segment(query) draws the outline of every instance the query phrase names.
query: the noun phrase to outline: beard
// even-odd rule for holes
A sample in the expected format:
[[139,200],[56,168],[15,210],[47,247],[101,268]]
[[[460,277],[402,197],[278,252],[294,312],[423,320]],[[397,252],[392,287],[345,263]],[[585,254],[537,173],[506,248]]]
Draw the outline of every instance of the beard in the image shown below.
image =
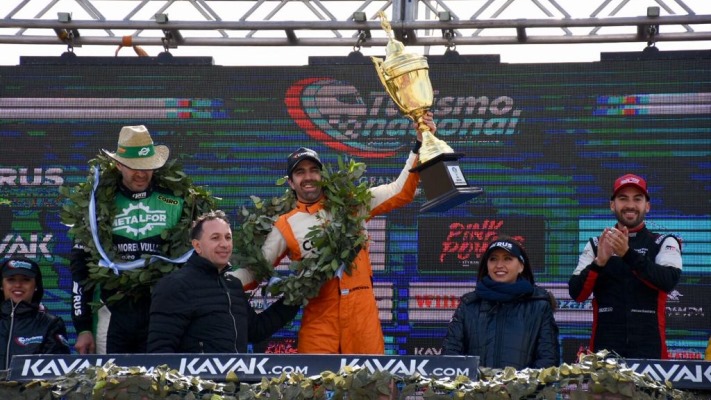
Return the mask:
[[634,218],[631,219],[624,214],[630,210],[623,210],[619,211],[615,211],[615,213],[617,220],[621,225],[626,227],[630,229],[635,228],[642,224],[645,218],[646,214],[645,212],[640,212],[636,210],[632,210],[635,214]]
[[297,197],[301,202],[309,204],[318,201],[322,194],[321,188],[315,182],[316,189],[311,189],[307,191],[299,188],[301,190],[296,191]]

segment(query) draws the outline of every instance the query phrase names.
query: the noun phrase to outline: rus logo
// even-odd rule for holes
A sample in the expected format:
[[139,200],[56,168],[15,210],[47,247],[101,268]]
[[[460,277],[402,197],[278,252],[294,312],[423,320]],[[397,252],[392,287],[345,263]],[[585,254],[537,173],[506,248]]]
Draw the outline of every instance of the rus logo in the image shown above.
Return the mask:
[[64,182],[62,175],[64,171],[60,168],[49,168],[45,169],[41,168],[0,168],[0,186],[6,185],[9,186],[61,186]]

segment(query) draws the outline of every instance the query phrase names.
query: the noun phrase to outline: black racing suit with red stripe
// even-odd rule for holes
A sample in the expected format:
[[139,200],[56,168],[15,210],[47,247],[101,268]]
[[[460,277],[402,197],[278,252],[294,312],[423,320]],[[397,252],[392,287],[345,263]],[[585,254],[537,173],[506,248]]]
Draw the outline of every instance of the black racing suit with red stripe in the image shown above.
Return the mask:
[[606,349],[628,358],[667,359],[667,353],[665,328],[667,323],[665,317],[667,294],[674,289],[679,280],[682,268],[681,255],[681,240],[674,235],[663,235],[649,231],[645,226],[629,235],[629,250],[622,256],[612,256],[604,267],[598,266],[594,262],[597,253],[598,237],[590,238],[580,257],[578,265],[569,280],[569,294],[576,302],[583,302],[593,294],[593,324],[589,350],[596,351]]

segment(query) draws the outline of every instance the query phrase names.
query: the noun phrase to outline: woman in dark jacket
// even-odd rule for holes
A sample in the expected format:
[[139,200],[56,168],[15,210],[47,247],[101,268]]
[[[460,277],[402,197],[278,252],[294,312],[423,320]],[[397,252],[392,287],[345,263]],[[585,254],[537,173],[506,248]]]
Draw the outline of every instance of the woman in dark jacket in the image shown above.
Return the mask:
[[259,314],[253,310],[238,278],[227,273],[233,246],[231,228],[223,211],[214,211],[202,215],[195,221],[191,234],[194,252],[182,268],[161,279],[154,288],[150,313],[148,344],[148,353],[245,353],[249,342],[255,343],[268,338],[292,319],[298,311],[299,306],[286,306],[281,299]]
[[61,318],[47,313],[41,302],[44,293],[41,272],[37,263],[25,257],[16,256],[4,261],[0,266],[2,278],[3,301],[0,307],[0,370],[9,368],[12,356],[30,354],[69,354],[70,350],[66,338],[67,334],[65,324]]
[[560,355],[558,328],[553,315],[555,301],[545,289],[535,286],[531,265],[523,247],[516,241],[510,238],[500,238],[490,244],[481,259],[475,291],[464,295],[448,326],[448,330],[443,346],[443,355],[474,355],[480,357],[480,366],[492,368],[513,367],[517,369],[529,368],[542,368],[560,365]]

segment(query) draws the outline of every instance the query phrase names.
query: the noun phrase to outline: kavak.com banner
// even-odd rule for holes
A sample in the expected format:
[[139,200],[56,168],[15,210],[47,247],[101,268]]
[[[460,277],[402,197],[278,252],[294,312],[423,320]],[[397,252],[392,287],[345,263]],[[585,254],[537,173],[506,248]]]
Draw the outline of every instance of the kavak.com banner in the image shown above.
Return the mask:
[[626,359],[626,365],[635,372],[646,375],[655,380],[662,382],[670,381],[674,388],[683,390],[696,389],[708,390],[711,385],[711,363],[701,360],[657,360],[635,359]]
[[7,380],[20,381],[56,378],[94,366],[102,366],[109,363],[122,367],[143,367],[150,372],[157,366],[166,365],[186,376],[194,376],[215,381],[223,381],[232,370],[242,382],[257,382],[264,378],[278,377],[283,373],[297,373],[305,375],[315,375],[325,371],[336,372],[347,366],[366,368],[372,372],[385,371],[401,376],[409,376],[417,374],[437,379],[448,378],[454,379],[459,375],[464,375],[475,381],[478,375],[479,356],[391,356],[357,355],[247,354],[110,354],[106,355],[29,355],[15,356],[11,361]]

